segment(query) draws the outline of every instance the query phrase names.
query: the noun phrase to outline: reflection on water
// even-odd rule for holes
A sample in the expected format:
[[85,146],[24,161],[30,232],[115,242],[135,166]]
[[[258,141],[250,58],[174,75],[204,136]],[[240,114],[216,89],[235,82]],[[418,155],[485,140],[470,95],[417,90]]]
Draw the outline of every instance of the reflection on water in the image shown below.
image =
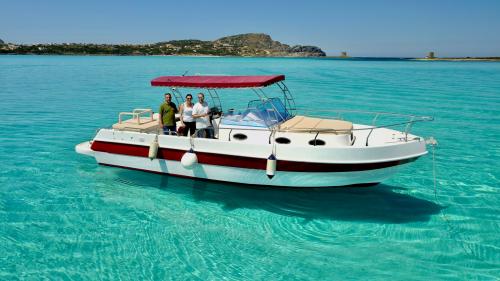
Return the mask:
[[320,188],[287,188],[254,186],[210,181],[195,180],[128,170],[116,169],[117,180],[129,184],[133,188],[140,186],[157,188],[167,192],[186,196],[198,202],[213,202],[219,204],[225,210],[229,211],[240,208],[253,209],[259,209],[286,216],[294,216],[303,218],[308,220],[321,219],[391,223],[403,223],[429,220],[430,216],[439,213],[442,207],[435,203],[395,191],[405,189],[382,184],[370,187],[342,187]]

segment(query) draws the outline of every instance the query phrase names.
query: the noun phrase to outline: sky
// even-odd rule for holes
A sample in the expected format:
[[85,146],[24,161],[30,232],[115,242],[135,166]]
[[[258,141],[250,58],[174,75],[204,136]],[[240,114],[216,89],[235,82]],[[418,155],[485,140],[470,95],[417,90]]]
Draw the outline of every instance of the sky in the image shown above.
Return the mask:
[[337,1],[273,0],[222,1],[216,0],[200,1],[196,0],[184,1],[94,0],[76,1],[68,0],[22,1],[0,0],[0,38],[6,42],[27,44],[46,43],[152,43],[177,39],[190,39],[213,40],[225,36],[244,33],[267,33],[274,39],[286,44],[314,45],[320,47],[329,55],[338,55],[342,50],[353,56],[398,57],[423,57],[431,50],[441,57],[464,56],[500,56],[500,0],[398,0],[347,0]]

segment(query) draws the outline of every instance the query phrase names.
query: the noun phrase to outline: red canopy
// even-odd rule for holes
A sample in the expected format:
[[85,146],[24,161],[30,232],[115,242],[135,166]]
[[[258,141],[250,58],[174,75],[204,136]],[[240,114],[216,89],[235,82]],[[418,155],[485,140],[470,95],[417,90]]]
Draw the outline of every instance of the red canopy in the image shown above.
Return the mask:
[[285,75],[268,75],[266,76],[163,76],[156,78],[151,81],[152,86],[186,87],[197,88],[238,88],[261,87],[268,86],[277,82],[285,80]]

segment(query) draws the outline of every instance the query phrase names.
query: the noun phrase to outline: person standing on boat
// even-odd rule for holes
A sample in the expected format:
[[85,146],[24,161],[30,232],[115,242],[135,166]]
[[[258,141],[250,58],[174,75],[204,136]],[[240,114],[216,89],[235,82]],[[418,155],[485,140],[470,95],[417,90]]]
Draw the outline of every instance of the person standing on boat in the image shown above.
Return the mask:
[[178,111],[176,106],[175,103],[171,102],[171,97],[172,97],[170,93],[166,93],[165,96],[165,101],[160,107],[159,113],[160,115],[160,125],[163,129],[164,134],[167,135],[176,134],[176,124],[175,115]]
[[196,123],[194,118],[193,117],[193,107],[192,98],[193,98],[191,94],[187,94],[186,97],[186,101],[182,104],[181,104],[179,108],[181,124],[185,127],[183,132],[182,133],[183,136],[190,136],[195,133],[196,129]]
[[198,102],[194,105],[192,115],[196,121],[196,128],[198,131],[198,136],[206,138],[212,138],[212,130],[209,115],[210,117],[210,110],[207,102],[205,102],[203,93],[198,93]]

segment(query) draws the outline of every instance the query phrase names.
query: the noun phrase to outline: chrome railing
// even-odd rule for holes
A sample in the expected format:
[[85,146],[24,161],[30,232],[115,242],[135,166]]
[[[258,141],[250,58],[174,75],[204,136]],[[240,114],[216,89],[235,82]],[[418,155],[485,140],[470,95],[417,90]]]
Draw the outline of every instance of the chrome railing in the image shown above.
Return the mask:
[[[328,119],[332,119],[325,116],[325,114],[337,116],[334,119],[339,120],[344,120],[343,116],[350,114],[358,114],[371,115],[372,117],[370,122],[371,126],[363,128],[354,128],[351,130],[344,130],[345,133],[350,132],[368,130],[369,132],[366,138],[365,145],[368,146],[370,136],[372,135],[373,130],[381,128],[390,128],[402,126],[406,128],[402,131],[405,136],[404,140],[408,142],[408,135],[410,132],[413,124],[421,122],[429,122],[435,119],[431,116],[420,116],[412,114],[406,114],[386,112],[355,110],[334,109],[328,110],[316,110],[312,111],[310,110],[298,109],[299,113],[304,113],[309,117],[316,117]],[[394,118],[399,118],[402,120],[395,122],[376,125],[377,123],[383,116],[388,116]],[[343,132],[337,130],[327,129],[317,131],[326,133],[327,132]]]
[[[408,136],[412,128],[415,123],[434,121],[433,117],[429,116],[421,116],[410,114],[405,114],[386,112],[367,111],[359,110],[346,110],[342,109],[322,110],[314,110],[314,111],[297,108],[298,115],[304,115],[308,117],[314,117],[335,120],[344,120],[344,116],[349,114],[360,115],[365,115],[371,117],[364,121],[370,126],[359,128],[355,128],[346,130],[332,129],[325,128],[327,129],[306,128],[296,129],[297,128],[286,129],[280,128],[281,122],[268,127],[268,131],[291,132],[313,133],[317,135],[321,133],[338,133],[351,134],[357,131],[369,131],[365,141],[365,145],[368,146],[370,137],[375,129],[385,128],[404,127],[402,131],[405,135],[404,140],[408,142]],[[397,118],[397,121],[388,123],[379,123],[385,117]],[[240,127],[235,130],[241,131],[239,130],[249,131],[262,130],[262,128],[242,128]],[[221,115],[221,121],[216,129],[218,136],[219,127],[226,115]],[[357,123],[354,119],[349,119],[350,122]],[[357,124],[364,124],[361,122]]]
[[[401,131],[404,135],[404,141],[408,142],[408,136],[415,123],[434,121],[433,117],[429,116],[421,116],[410,114],[356,110],[333,109],[329,110],[308,110],[297,107],[297,115],[303,115],[309,117],[314,117],[335,120],[343,120],[348,115],[362,115],[369,117],[363,121],[359,122],[353,118],[349,118],[348,121],[358,124],[372,124],[362,128],[342,129],[334,129],[298,128],[285,129],[280,127],[285,121],[270,125],[266,124],[267,128],[263,127],[258,128],[252,127],[245,128],[239,127],[234,129],[226,128],[231,130],[228,137],[231,141],[231,133],[233,130],[240,131],[257,131],[268,130],[272,134],[277,132],[311,133],[317,136],[321,133],[352,134],[357,131],[368,131],[365,142],[365,146],[368,146],[370,137],[375,129],[386,128],[403,127]],[[131,115],[140,122],[140,115],[146,114],[150,113],[149,110],[137,109],[130,113],[120,113],[123,115]],[[218,119],[218,126],[214,126],[212,134],[219,137],[221,124],[229,115],[222,114]],[[381,123],[381,120],[387,117],[398,118],[396,122]],[[203,129],[197,129],[193,135],[189,136],[192,139],[199,138],[199,132]],[[266,112],[271,117],[278,118],[278,113]],[[243,112],[249,108],[239,110],[233,110],[234,113],[239,112]],[[157,134],[162,134],[162,129],[159,128]]]
[[130,116],[133,118],[130,118],[138,124],[141,124],[142,122],[141,117],[144,115],[149,115],[149,121],[146,122],[150,122],[154,120],[153,117],[153,113],[152,109],[134,109],[133,112],[120,112],[119,114],[119,118],[118,123],[120,123],[120,125],[123,121],[123,117],[126,116]]
[[[356,110],[339,110],[335,109],[331,110],[316,110],[312,111],[298,109],[298,115],[303,115],[308,117],[312,117],[335,120],[344,120],[343,116],[348,113],[355,114],[373,115],[367,123],[371,124],[371,126],[366,128],[358,128],[350,130],[319,129],[300,129],[282,130],[285,131],[293,131],[316,132],[336,132],[365,130],[369,130],[379,128],[385,128],[406,125],[405,132],[409,132],[414,123],[431,121],[435,120],[430,116],[420,116],[409,114],[404,114],[385,112],[366,111]],[[377,121],[383,116],[387,116],[403,118],[405,119],[398,122],[379,125],[377,125]],[[275,128],[281,124],[277,124],[277,126],[270,126],[269,130]],[[242,112],[245,110],[236,110],[232,109],[233,112]],[[224,114],[220,117],[223,119],[229,116]],[[324,114],[317,114],[320,113],[328,113],[328,115]],[[256,129],[249,128],[249,130],[254,130]],[[268,111],[268,115],[271,116],[271,115]],[[240,115],[238,114],[230,114],[233,115]],[[277,117],[277,114],[272,114]],[[330,116],[336,116],[333,118]],[[351,118],[349,121],[352,122]]]

